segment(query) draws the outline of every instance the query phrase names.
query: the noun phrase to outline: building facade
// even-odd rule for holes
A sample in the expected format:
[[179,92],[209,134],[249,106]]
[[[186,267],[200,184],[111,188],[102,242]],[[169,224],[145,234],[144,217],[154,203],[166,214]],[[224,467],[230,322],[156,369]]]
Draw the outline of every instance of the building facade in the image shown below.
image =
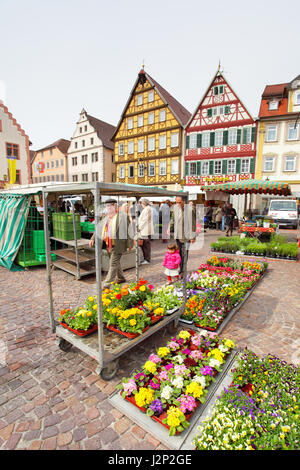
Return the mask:
[[115,176],[114,151],[114,145],[111,139],[115,131],[116,127],[89,115],[83,108],[80,114],[74,134],[73,134],[68,152],[69,181],[74,182],[89,182],[93,181],[108,182],[115,182]]
[[30,148],[29,150],[30,142],[28,136],[0,99],[0,187],[6,187],[12,184],[27,184],[31,182]]
[[31,167],[32,165],[32,182],[34,183],[54,181],[68,181],[68,149],[70,145],[70,141],[65,139],[60,139],[53,143],[36,151],[32,160]]
[[171,95],[159,84],[142,69],[138,75],[122,114],[113,138],[115,145],[116,182],[146,185],[159,185],[173,190],[180,182],[182,175],[183,130],[191,114]]
[[185,177],[184,182],[188,190],[196,192],[201,185],[216,183],[241,181],[254,178],[255,168],[256,142],[256,123],[233,89],[220,71],[218,70],[186,127],[185,170]]
[[[300,135],[299,131],[300,123],[300,75],[289,83],[286,83],[266,86],[261,98],[259,117],[257,148],[256,178],[289,183],[291,187],[293,197],[300,199]],[[268,206],[270,197],[266,196],[257,196],[257,207],[263,208]]]

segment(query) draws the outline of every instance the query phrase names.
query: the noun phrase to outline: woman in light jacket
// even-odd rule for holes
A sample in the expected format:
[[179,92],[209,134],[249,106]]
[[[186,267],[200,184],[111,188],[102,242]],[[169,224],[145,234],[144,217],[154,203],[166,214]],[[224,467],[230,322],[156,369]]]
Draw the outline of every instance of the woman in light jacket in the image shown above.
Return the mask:
[[149,264],[151,260],[151,236],[154,232],[153,221],[153,214],[151,206],[150,201],[146,199],[141,200],[142,209],[141,213],[138,219],[138,238],[143,240],[142,248],[144,260],[141,264]]

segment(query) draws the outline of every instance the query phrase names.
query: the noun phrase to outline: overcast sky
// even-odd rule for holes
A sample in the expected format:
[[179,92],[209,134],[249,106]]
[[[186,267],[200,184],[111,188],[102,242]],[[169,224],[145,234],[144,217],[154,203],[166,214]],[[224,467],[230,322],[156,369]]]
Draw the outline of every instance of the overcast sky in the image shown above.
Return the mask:
[[89,114],[115,125],[117,124],[139,71],[144,61],[146,71],[192,113],[205,92],[217,69],[219,61],[224,74],[253,117],[257,116],[261,97],[265,84],[287,83],[300,74],[300,0],[294,0],[253,0],[249,3],[238,0],[152,0],[148,2],[127,0],[0,0],[0,97],[29,136],[33,144],[31,149],[36,150],[60,138],[71,139],[80,111],[84,107]]

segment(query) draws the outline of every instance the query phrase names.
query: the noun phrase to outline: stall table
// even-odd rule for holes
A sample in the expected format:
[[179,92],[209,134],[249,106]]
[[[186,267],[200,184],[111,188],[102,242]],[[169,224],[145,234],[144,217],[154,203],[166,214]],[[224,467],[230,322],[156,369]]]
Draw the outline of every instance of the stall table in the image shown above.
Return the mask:
[[276,233],[276,228],[272,227],[259,227],[255,225],[248,225],[242,224],[239,229],[237,233],[244,233],[248,235],[250,237],[260,240],[264,239],[268,239],[270,238],[272,233]]

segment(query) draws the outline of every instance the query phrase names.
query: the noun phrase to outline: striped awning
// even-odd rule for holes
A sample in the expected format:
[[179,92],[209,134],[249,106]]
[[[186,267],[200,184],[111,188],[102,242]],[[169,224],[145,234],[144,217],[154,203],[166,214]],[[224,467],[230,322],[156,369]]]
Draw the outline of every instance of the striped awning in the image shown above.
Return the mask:
[[257,194],[268,194],[281,195],[286,196],[291,195],[291,191],[290,186],[286,183],[273,181],[263,180],[246,180],[244,181],[223,183],[217,184],[213,184],[203,185],[199,188],[205,191],[223,191],[232,194],[248,194],[252,193]]

